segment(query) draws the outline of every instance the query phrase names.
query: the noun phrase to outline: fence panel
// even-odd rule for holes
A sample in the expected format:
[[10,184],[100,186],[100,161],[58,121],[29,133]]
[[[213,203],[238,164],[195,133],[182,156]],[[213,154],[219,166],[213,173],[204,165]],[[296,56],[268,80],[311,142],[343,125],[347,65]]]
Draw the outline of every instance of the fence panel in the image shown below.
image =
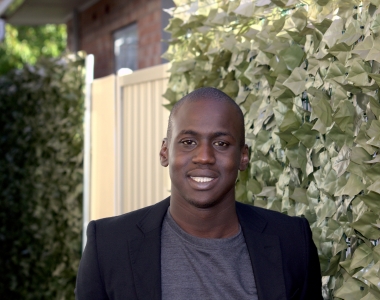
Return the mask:
[[113,216],[115,213],[115,165],[116,161],[115,154],[115,135],[116,129],[115,94],[115,87],[116,79],[114,74],[106,77],[94,80],[92,87],[91,124],[91,151],[90,208],[90,220]]
[[162,105],[165,103],[162,95],[165,91],[167,86],[169,64],[165,64],[137,71],[129,75],[122,76],[117,79],[117,164],[117,188],[116,214],[128,212],[156,203],[169,195],[170,183],[168,169],[161,166],[159,160],[159,152],[162,140],[166,135],[166,130],[169,113]]

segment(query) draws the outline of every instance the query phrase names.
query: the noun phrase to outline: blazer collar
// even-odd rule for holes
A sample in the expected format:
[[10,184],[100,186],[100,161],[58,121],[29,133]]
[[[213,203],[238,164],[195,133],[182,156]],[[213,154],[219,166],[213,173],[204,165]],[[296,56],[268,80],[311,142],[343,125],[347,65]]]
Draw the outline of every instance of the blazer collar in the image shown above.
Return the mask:
[[161,229],[163,220],[169,206],[169,197],[150,208],[140,221],[136,224],[140,233],[137,238],[130,240],[129,245],[129,250],[132,268],[133,276],[136,288],[137,297],[141,300],[157,300],[161,299]]
[[237,202],[236,204],[236,208],[239,220],[247,246],[255,279],[259,300],[286,300],[286,292],[283,268],[283,262],[279,237],[276,235],[265,234],[265,229],[267,225],[267,222],[254,208]]
[[[239,220],[245,239],[250,257],[255,279],[259,300],[286,300],[286,293],[280,243],[278,236],[274,235],[265,234],[265,229],[267,225],[267,221],[252,207],[236,202],[236,208]],[[129,241],[129,250],[137,296],[141,300],[161,300],[161,233],[162,223],[170,203],[170,197],[151,207],[143,217],[137,224],[140,232],[139,236]]]

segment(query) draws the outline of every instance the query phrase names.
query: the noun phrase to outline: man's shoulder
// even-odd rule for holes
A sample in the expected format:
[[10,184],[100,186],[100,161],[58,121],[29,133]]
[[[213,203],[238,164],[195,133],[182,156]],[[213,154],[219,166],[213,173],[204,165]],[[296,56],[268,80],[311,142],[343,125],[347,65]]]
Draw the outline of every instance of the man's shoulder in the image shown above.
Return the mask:
[[300,230],[305,224],[305,219],[301,217],[295,216],[290,216],[280,212],[267,209],[251,205],[241,203],[237,202],[237,209],[246,221],[250,222],[265,229],[266,232],[273,232],[279,233],[284,232],[288,232],[295,229]]
[[272,219],[272,218],[286,221],[290,221],[292,220],[300,218],[287,215],[283,213],[265,208],[260,207],[252,205],[239,202],[237,202],[237,205],[238,209],[243,210],[247,212],[252,214],[256,214],[262,216],[262,217]]
[[105,231],[111,231],[115,232],[122,231],[125,233],[131,230],[135,230],[137,225],[143,220],[147,218],[149,219],[153,216],[157,218],[157,222],[159,222],[162,214],[166,211],[169,205],[169,197],[157,203],[131,212],[130,212],[117,216],[100,219],[91,222],[95,223],[96,230]]

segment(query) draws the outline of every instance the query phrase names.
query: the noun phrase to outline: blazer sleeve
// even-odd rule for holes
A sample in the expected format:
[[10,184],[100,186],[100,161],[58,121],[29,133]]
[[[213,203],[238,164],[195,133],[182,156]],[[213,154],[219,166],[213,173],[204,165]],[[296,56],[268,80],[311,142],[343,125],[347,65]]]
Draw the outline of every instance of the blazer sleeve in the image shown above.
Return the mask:
[[304,218],[301,218],[304,235],[305,245],[306,276],[300,299],[315,300],[322,300],[322,289],[321,274],[318,254],[317,249],[312,239],[312,235],[308,221]]
[[81,259],[77,276],[75,294],[75,300],[109,300],[107,295],[104,286],[104,282],[100,270],[99,266],[97,249],[96,232],[96,225],[95,221],[91,221],[88,225],[87,230],[87,242]]

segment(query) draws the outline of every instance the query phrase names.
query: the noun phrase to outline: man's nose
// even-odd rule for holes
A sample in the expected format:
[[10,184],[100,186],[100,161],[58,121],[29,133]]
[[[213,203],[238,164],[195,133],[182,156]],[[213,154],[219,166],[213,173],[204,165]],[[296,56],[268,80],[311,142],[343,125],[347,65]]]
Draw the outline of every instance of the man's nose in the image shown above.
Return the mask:
[[193,162],[199,164],[214,164],[215,162],[215,157],[214,148],[210,145],[205,143],[201,143],[194,151]]

